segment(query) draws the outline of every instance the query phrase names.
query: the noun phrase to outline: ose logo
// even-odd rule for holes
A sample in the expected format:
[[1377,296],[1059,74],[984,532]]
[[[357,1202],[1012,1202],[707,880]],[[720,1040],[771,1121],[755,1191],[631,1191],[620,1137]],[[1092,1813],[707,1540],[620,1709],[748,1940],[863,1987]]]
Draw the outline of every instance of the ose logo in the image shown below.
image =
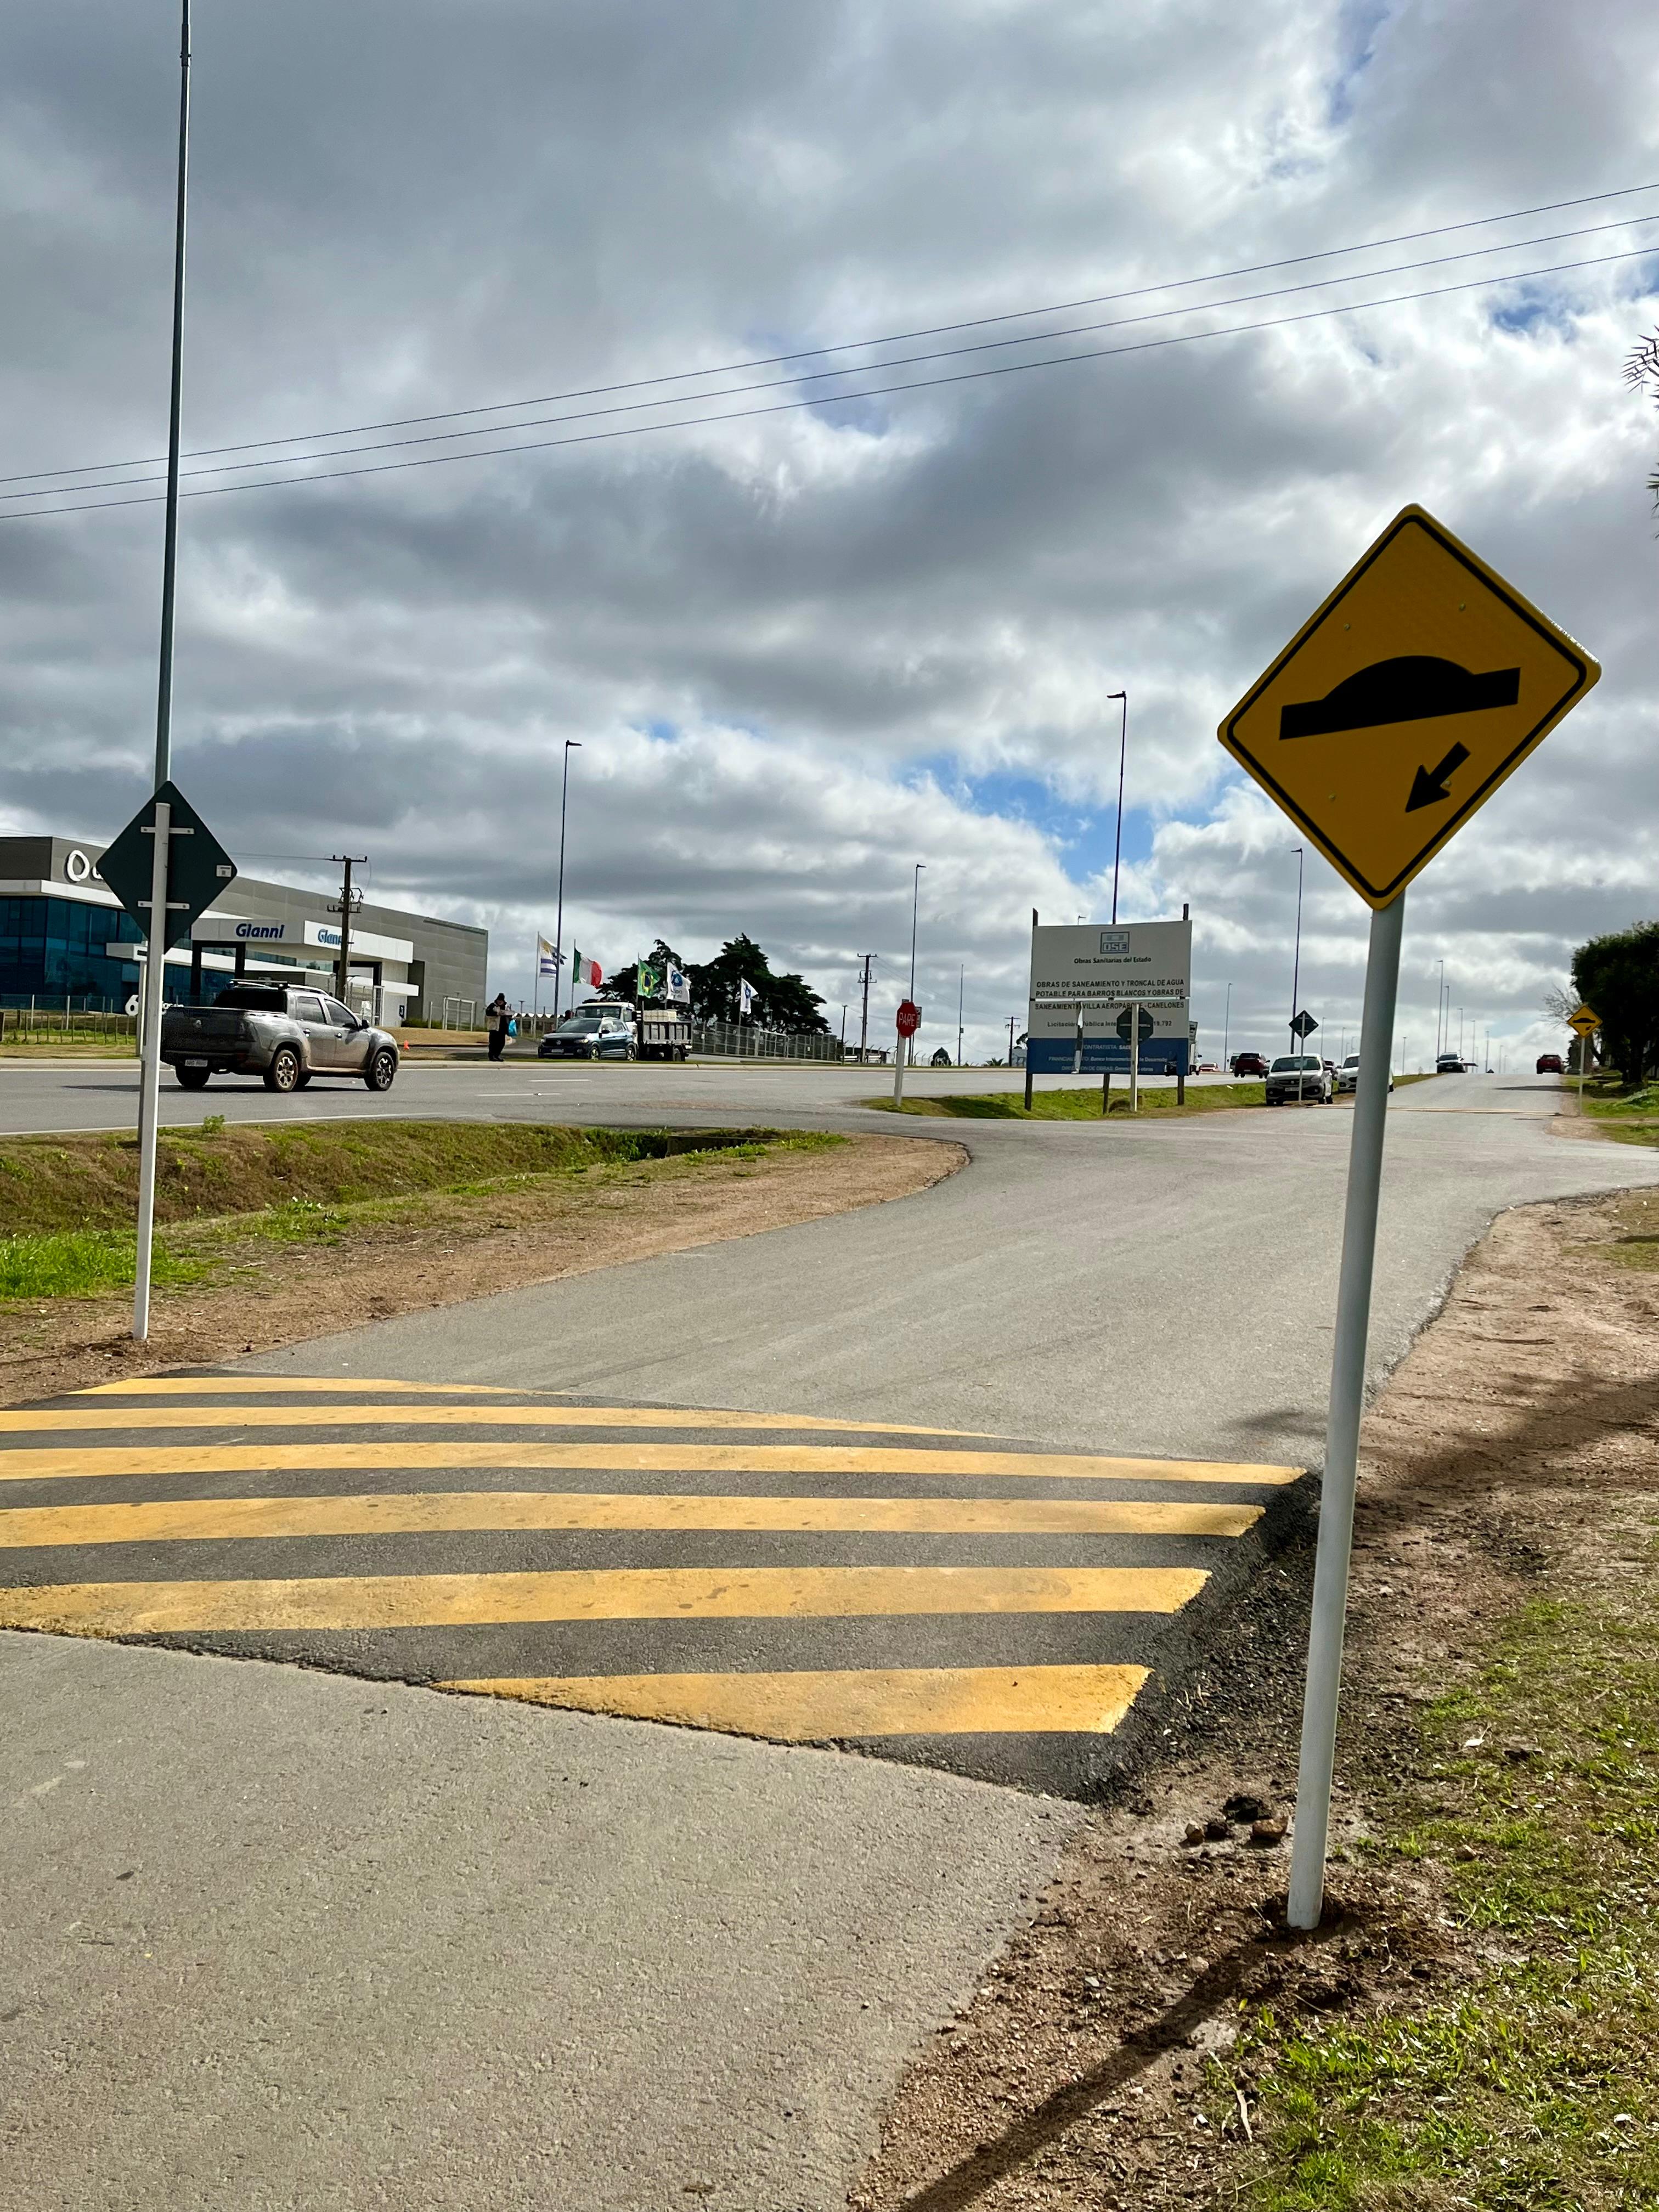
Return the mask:
[[1109,930],[1099,933],[1099,953],[1104,956],[1124,956],[1129,953],[1131,947],[1131,938],[1128,930]]

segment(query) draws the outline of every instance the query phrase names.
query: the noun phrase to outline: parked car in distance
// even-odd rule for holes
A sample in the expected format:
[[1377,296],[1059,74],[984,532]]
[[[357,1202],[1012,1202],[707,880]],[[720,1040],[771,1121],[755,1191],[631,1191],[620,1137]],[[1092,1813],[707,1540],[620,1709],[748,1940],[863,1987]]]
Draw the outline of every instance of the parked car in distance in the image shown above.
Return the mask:
[[400,1064],[398,1040],[324,992],[281,983],[244,981],[227,988],[210,1007],[180,1006],[166,1008],[161,1022],[161,1055],[185,1089],[203,1088],[214,1073],[259,1074],[267,1088],[283,1094],[302,1089],[318,1074],[359,1079],[375,1092],[390,1090]]
[[1234,1055],[1229,1064],[1234,1077],[1266,1077],[1269,1072],[1267,1060],[1258,1052],[1244,1051]]
[[[1338,1094],[1356,1091],[1360,1056],[1355,1053],[1347,1055],[1335,1072],[1335,1085]],[[1390,1070],[1388,1086],[1390,1093],[1395,1088],[1394,1073]]]
[[1334,1080],[1319,1056],[1310,1054],[1280,1055],[1273,1060],[1266,1079],[1266,1103],[1270,1106],[1294,1103],[1333,1103]]
[[1565,1073],[1562,1056],[1553,1053],[1547,1053],[1538,1056],[1535,1072],[1539,1074],[1551,1074],[1560,1075]]
[[635,1009],[624,1002],[592,1001],[574,1011],[553,1031],[543,1036],[538,1047],[538,1056],[597,1060],[606,1056],[631,1060],[637,1055]]

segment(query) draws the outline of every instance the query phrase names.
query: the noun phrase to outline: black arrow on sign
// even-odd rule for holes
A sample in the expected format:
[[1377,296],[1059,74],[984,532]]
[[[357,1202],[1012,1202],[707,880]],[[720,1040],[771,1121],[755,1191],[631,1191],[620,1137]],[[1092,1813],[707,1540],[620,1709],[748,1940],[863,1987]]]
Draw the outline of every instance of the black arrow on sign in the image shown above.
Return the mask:
[[1431,804],[1446,801],[1451,795],[1445,787],[1446,780],[1470,758],[1469,750],[1459,743],[1454,745],[1432,770],[1419,767],[1416,771],[1406,808],[1408,812]]

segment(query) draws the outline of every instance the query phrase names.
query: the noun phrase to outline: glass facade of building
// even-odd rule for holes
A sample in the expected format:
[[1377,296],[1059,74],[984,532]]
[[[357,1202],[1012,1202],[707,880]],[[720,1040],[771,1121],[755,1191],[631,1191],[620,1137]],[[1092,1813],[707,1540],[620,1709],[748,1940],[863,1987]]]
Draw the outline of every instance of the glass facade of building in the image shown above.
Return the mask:
[[125,911],[50,896],[0,896],[0,1005],[27,1005],[32,1000],[51,1005],[70,1000],[71,1009],[122,1011],[138,983],[137,963],[108,957],[106,945],[137,943],[141,932]]

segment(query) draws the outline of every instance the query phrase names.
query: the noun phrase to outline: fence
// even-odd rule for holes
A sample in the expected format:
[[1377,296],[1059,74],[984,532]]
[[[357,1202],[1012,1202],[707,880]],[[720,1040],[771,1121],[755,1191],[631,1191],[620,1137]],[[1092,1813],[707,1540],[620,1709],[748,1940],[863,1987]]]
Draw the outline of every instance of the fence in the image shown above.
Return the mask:
[[[695,1022],[690,1023],[690,1051],[701,1055],[839,1062],[848,1056],[856,1058],[856,1048],[848,1054],[836,1037],[767,1029],[753,1023]],[[556,1018],[550,1013],[527,1014],[521,1011],[515,1015],[520,1036],[545,1035],[556,1026]]]
[[88,1037],[137,1039],[137,1018],[116,1010],[112,1001],[83,998],[77,1010],[72,999],[57,1005],[37,995],[26,1000],[20,994],[0,999],[0,1040],[46,1045],[56,1041]]

